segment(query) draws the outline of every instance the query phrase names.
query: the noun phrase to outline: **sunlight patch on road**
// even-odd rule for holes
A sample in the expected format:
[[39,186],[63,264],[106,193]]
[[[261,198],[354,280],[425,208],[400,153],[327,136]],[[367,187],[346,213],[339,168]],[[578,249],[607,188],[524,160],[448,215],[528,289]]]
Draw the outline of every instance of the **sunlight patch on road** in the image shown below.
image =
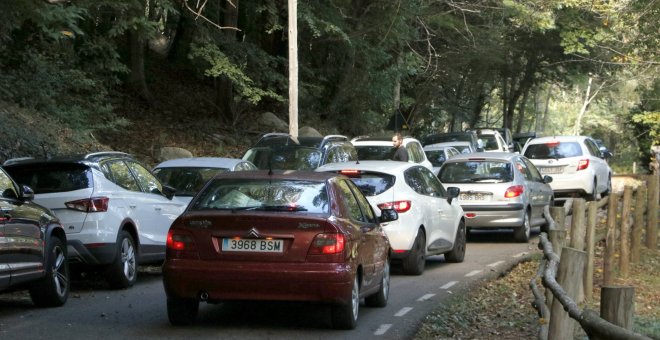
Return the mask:
[[527,254],[527,252],[521,252],[523,253],[516,254],[511,257],[516,258],[523,256]]
[[499,261],[486,265],[489,267],[494,267],[505,262],[506,261]]

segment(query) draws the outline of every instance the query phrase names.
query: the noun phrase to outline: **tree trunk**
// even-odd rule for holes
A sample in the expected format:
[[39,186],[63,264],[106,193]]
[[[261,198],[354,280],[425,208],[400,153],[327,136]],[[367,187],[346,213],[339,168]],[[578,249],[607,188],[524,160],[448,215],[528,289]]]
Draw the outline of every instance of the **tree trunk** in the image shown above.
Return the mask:
[[541,120],[541,124],[536,126],[536,131],[545,131],[545,128],[547,124],[549,115],[549,103],[551,99],[551,95],[552,85],[548,87],[547,91],[547,95],[542,119]]
[[[221,119],[227,122],[232,122],[234,117],[234,111],[235,105],[233,95],[233,85],[231,80],[224,76],[220,76],[215,82],[216,92],[216,107]],[[238,12],[239,0],[233,0],[232,2],[228,1],[225,1],[223,20],[222,26],[227,27],[237,27],[238,21]],[[228,41],[236,41],[237,31],[232,29],[225,29],[223,33],[225,37]]]
[[[150,106],[154,100],[147,86],[144,67],[146,44],[145,28],[139,26],[135,29],[128,31],[129,53],[129,65],[130,71],[128,75],[127,84],[130,90],[135,91],[139,97],[145,100]],[[135,15],[144,16],[145,3],[141,2],[141,6],[135,9]]]
[[519,108],[517,123],[514,132],[518,133],[521,132],[525,114],[526,112],[526,106],[528,99],[529,90],[528,90],[526,91],[525,91],[521,102]]

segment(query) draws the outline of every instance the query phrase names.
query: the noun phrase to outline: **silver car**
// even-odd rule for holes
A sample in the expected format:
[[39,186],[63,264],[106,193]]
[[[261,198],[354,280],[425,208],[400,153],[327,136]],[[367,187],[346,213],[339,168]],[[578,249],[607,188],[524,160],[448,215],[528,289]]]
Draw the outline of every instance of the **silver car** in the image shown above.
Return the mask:
[[440,169],[438,177],[445,187],[450,186],[460,188],[459,202],[464,210],[466,219],[466,228],[513,228],[515,240],[519,242],[528,242],[530,235],[530,228],[540,226],[543,231],[546,227],[546,221],[543,215],[544,207],[553,204],[554,198],[552,188],[548,185],[553,179],[549,176],[542,176],[537,169],[528,159],[521,155],[505,152],[481,152],[477,153],[457,155],[444,163]]

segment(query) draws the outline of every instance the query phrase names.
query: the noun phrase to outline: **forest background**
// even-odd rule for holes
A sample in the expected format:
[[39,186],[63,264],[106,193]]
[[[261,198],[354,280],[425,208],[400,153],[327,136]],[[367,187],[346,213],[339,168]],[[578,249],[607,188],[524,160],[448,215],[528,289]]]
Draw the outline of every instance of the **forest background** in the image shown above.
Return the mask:
[[[299,122],[316,128],[323,133],[340,133],[352,136],[382,132],[395,112],[400,112],[406,121],[407,133],[420,138],[431,133],[462,130],[466,127],[508,127],[514,132],[536,131],[541,135],[586,134],[602,140],[616,154],[610,163],[616,172],[648,171],[652,145],[660,145],[660,33],[660,0],[464,0],[298,0]],[[154,162],[154,150],[161,146],[180,146],[200,155],[241,157],[240,148],[250,143],[261,130],[256,122],[262,112],[272,112],[288,122],[287,0],[24,0],[0,2],[0,162],[13,157],[38,156],[111,149],[133,153],[147,162]]]

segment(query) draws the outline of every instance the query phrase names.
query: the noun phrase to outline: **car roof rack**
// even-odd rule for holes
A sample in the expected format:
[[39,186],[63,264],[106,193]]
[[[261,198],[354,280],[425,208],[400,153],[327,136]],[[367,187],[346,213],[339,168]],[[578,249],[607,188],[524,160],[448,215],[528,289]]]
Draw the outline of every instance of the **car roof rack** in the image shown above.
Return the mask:
[[106,157],[112,156],[133,157],[129,154],[124,152],[114,151],[100,151],[102,152],[97,152],[86,154],[84,155],[83,159],[88,160],[93,158]]
[[16,158],[12,158],[7,160],[3,163],[4,166],[9,165],[20,163],[20,162],[28,160],[32,160],[35,158],[31,157],[20,157]]

